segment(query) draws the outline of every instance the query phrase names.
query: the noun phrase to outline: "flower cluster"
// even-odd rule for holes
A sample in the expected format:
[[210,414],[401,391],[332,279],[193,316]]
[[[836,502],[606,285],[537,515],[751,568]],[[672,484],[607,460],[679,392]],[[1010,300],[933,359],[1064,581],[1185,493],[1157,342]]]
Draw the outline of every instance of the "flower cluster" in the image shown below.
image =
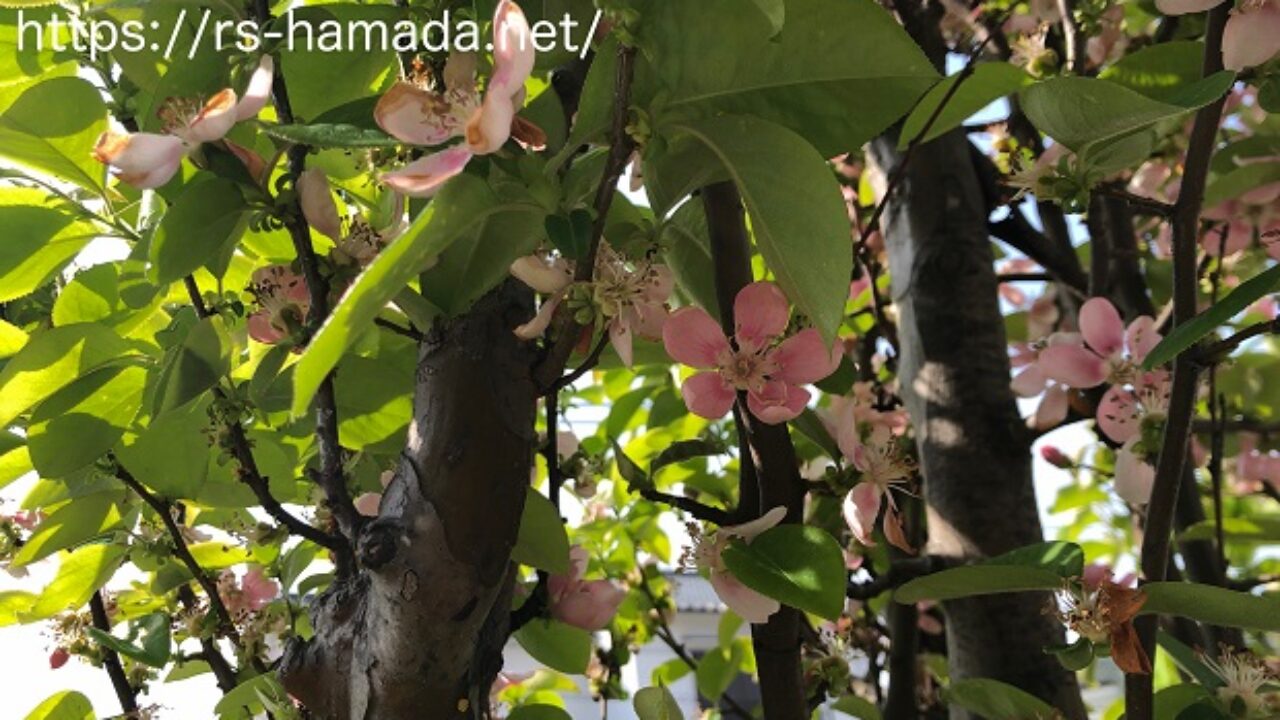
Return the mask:
[[765,424],[778,424],[798,417],[811,399],[811,394],[802,386],[822,380],[835,371],[840,361],[839,346],[829,350],[816,329],[805,329],[785,339],[781,339],[789,324],[790,310],[787,298],[774,283],[756,282],[743,288],[736,296],[734,307],[735,331],[732,338],[726,336],[719,325],[706,311],[696,307],[685,307],[671,315],[663,330],[664,346],[672,359],[703,371],[689,377],[682,385],[682,396],[690,412],[708,419],[719,419],[729,412],[740,392],[746,393],[748,410]]
[[[124,182],[141,189],[155,188],[165,185],[177,172],[185,155],[203,144],[222,141],[236,124],[256,117],[265,106],[270,96],[274,74],[274,64],[270,55],[264,55],[250,79],[243,97],[238,97],[235,91],[229,88],[224,89],[203,103],[180,100],[169,100],[158,114],[165,123],[165,133],[125,133],[109,130],[99,137],[94,148],[94,157],[99,161],[114,168],[118,177]],[[249,151],[227,142],[228,149],[244,160],[252,155]]]
[[404,143],[417,146],[437,146],[462,136],[463,144],[423,157],[400,169],[381,175],[384,184],[410,197],[430,197],[450,179],[462,172],[473,157],[497,152],[513,134],[513,125],[535,145],[546,141],[538,130],[515,116],[525,100],[524,83],[534,69],[535,49],[530,28],[521,8],[511,0],[500,0],[493,17],[493,47],[494,67],[482,99],[476,87],[476,58],[474,54],[455,53],[450,56],[440,82],[432,82],[423,74],[415,82],[401,81],[382,96],[374,111],[375,120],[384,131]]

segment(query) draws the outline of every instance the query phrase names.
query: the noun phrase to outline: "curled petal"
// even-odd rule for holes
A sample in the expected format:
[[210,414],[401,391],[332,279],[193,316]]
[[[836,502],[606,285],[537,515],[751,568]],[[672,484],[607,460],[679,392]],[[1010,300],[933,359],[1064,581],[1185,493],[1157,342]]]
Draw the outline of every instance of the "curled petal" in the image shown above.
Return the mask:
[[399,170],[385,173],[381,176],[382,182],[390,188],[407,196],[422,198],[431,197],[448,181],[462,172],[473,156],[466,147],[455,147],[419,159]]
[[93,151],[94,157],[100,162],[116,168],[122,181],[141,189],[149,189],[159,187],[167,183],[178,170],[185,152],[183,142],[175,136],[144,133],[127,134],[107,131],[98,138]]
[[1150,352],[1162,339],[1154,319],[1149,316],[1140,316],[1129,325],[1126,331],[1126,344],[1131,359],[1136,362],[1142,362]]
[[398,82],[382,95],[374,109],[374,118],[380,128],[400,141],[413,145],[439,145],[460,134],[463,128],[449,111],[447,103],[437,95],[408,82]]
[[486,93],[512,98],[522,89],[534,66],[536,51],[530,26],[521,8],[511,0],[502,0],[496,8],[493,21],[494,69],[489,81]]
[[859,543],[869,547],[876,545],[874,538],[874,525],[880,509],[882,492],[879,486],[870,482],[862,482],[855,486],[846,496],[842,505],[843,516],[850,530]]
[[332,196],[328,179],[324,172],[316,168],[310,168],[303,172],[297,182],[299,200],[303,214],[307,221],[315,230],[337,242],[342,240],[341,222],[337,208]]
[[787,298],[777,286],[770,282],[760,281],[746,286],[736,295],[734,307],[735,327],[735,337],[741,349],[750,351],[763,347],[784,332],[789,321],[790,310]]
[[914,554],[916,550],[906,537],[901,516],[892,504],[885,515],[883,523],[883,531],[888,542],[908,554]]
[[694,414],[707,419],[719,419],[729,412],[736,398],[735,390],[723,380],[717,372],[702,372],[689,377],[683,384],[681,390],[687,408]]
[[221,140],[234,126],[237,121],[237,109],[238,103],[236,93],[230,89],[225,89],[211,97],[194,119],[184,128],[180,128],[174,132],[192,145]]
[[1047,381],[1044,372],[1038,365],[1033,363],[1027,367],[1012,380],[1011,387],[1018,396],[1027,398],[1034,397],[1044,391]]
[[510,98],[489,94],[485,98],[481,106],[473,114],[465,127],[465,137],[468,148],[476,155],[485,155],[493,153],[500,149],[510,137],[516,109]]
[[641,336],[653,340],[661,340],[664,326],[669,314],[665,306],[659,302],[641,302],[632,306],[634,317],[630,322],[633,330]]
[[542,336],[550,325],[558,306],[563,298],[565,293],[561,292],[543,302],[534,318],[528,322],[517,327],[514,332],[517,337],[523,340],[532,340]]
[[572,274],[568,263],[558,258],[549,262],[541,256],[530,255],[516,259],[509,268],[511,274],[537,292],[544,294],[552,294],[564,290],[572,281]]
[[1223,63],[1226,69],[1238,71],[1265,63],[1280,52],[1280,4],[1270,0],[1253,9],[1237,9],[1232,11],[1224,29],[1223,38]]
[[229,140],[224,140],[223,143],[227,150],[237,157],[244,165],[250,176],[259,183],[266,183],[268,169],[262,157],[252,150]]
[[564,623],[592,632],[603,629],[609,624],[626,595],[625,591],[621,590],[608,580],[596,580],[584,582],[579,582],[573,590],[565,595],[550,608],[552,616]]
[[1047,389],[1037,408],[1033,421],[1034,428],[1038,430],[1049,430],[1060,424],[1068,417],[1070,406],[1069,390],[1061,385],[1053,385]]
[[1079,325],[1085,341],[1096,353],[1105,357],[1113,356],[1123,350],[1125,337],[1125,329],[1119,313],[1113,304],[1105,298],[1092,298],[1081,307],[1079,315]]
[[1115,488],[1118,495],[1133,506],[1143,505],[1149,502],[1155,478],[1155,469],[1132,450],[1133,442],[1132,440],[1117,453],[1115,469]]
[[260,343],[271,345],[278,344],[286,338],[286,333],[272,324],[270,314],[265,310],[261,310],[250,315],[247,321],[248,334],[254,340]]
[[1096,418],[1100,429],[1112,440],[1119,443],[1125,443],[1140,433],[1141,413],[1136,397],[1129,391],[1118,385],[1112,385],[1105,394],[1097,407]]
[[616,318],[608,325],[608,330],[611,344],[626,368],[631,368],[633,364],[633,334],[630,326],[620,318]]
[[784,506],[775,506],[758,518],[738,525],[721,528],[719,532],[734,537],[742,539],[748,543],[764,532],[778,525],[786,516],[787,512]]
[[1156,5],[1160,12],[1166,15],[1179,15],[1203,12],[1219,5],[1224,0],[1156,0]]
[[256,117],[264,108],[270,97],[274,78],[274,62],[272,56],[264,54],[251,77],[243,96],[236,106],[236,121],[243,121]]
[[663,327],[662,336],[666,351],[673,360],[686,365],[703,369],[716,367],[722,355],[730,351],[730,345],[719,324],[700,308],[692,307],[685,307],[670,315]]
[[1050,345],[1040,355],[1038,363],[1047,377],[1071,387],[1082,389],[1094,387],[1105,382],[1109,370],[1105,359],[1079,345]]
[[766,424],[774,425],[793,420],[801,414],[811,398],[811,394],[801,386],[788,384],[778,380],[770,380],[760,392],[748,392],[748,408],[752,414]]
[[771,359],[777,364],[778,368],[770,377],[792,384],[801,385],[817,382],[829,376],[838,368],[841,358],[840,345],[830,348],[824,343],[817,329],[809,328],[799,332],[781,343],[771,355]]
[[721,600],[728,608],[748,622],[755,624],[767,623],[769,617],[780,610],[781,606],[779,602],[747,587],[731,574],[726,571],[713,571],[709,578],[712,586]]

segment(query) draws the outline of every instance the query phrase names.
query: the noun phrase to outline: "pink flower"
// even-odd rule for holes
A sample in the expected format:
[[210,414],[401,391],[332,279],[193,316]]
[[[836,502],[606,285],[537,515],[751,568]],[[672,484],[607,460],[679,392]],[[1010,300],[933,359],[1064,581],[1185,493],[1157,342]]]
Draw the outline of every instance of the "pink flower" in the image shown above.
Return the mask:
[[872,428],[864,437],[857,428],[847,428],[836,438],[842,454],[862,475],[861,481],[850,490],[843,501],[842,510],[845,521],[856,539],[863,545],[875,546],[874,527],[884,499],[888,504],[883,529],[890,543],[908,552],[915,552],[903,533],[900,514],[891,490],[902,491],[914,472],[914,463],[900,452],[898,442],[887,427],[880,425]]
[[56,670],[64,666],[68,661],[70,657],[69,651],[65,648],[61,647],[56,647],[49,656],[49,665],[51,669]]
[[[1280,3],[1275,0],[1245,0],[1231,11],[1222,38],[1223,66],[1229,70],[1239,71],[1266,63],[1280,52]],[[1202,12],[1221,5],[1221,0],[1157,0],[1156,4],[1159,10],[1168,15],[1177,15]]]
[[1142,420],[1149,418],[1162,419],[1167,411],[1170,388],[1170,375],[1165,369],[1138,374],[1132,381],[1133,390],[1118,384],[1112,385],[1104,395],[1096,411],[1096,419],[1099,427],[1108,438],[1119,443],[1124,443],[1140,435]]
[[1129,377],[1161,339],[1153,319],[1147,316],[1138,317],[1126,329],[1116,308],[1106,298],[1092,298],[1081,307],[1079,319],[1082,342],[1064,342],[1052,344],[1041,352],[1037,363],[1048,378],[1072,387],[1081,389],[1094,387],[1107,381],[1120,382]]
[[761,624],[780,609],[780,603],[748,587],[736,578],[723,563],[722,553],[732,540],[739,540],[749,543],[762,533],[780,523],[786,517],[786,508],[779,506],[772,509],[759,518],[740,525],[720,528],[709,536],[693,535],[693,559],[698,569],[708,573],[710,583],[720,599],[731,610],[750,623]]
[[385,184],[411,197],[430,197],[448,180],[460,173],[474,156],[492,154],[501,148],[511,135],[517,112],[524,101],[524,83],[533,70],[535,48],[530,28],[521,8],[511,0],[501,0],[496,7],[493,22],[494,69],[482,100],[475,87],[474,56],[457,54],[451,56],[445,69],[443,87],[431,90],[409,82],[398,82],[381,98],[374,111],[375,119],[381,128],[394,137],[410,145],[439,145],[462,135],[464,144],[422,158],[401,169],[381,175]]
[[238,122],[254,118],[265,106],[270,95],[274,72],[274,64],[271,55],[264,55],[249,82],[243,98],[238,98],[234,90],[227,87],[202,104],[171,100],[160,112],[166,124],[165,133],[124,133],[108,130],[98,138],[93,153],[97,160],[114,168],[118,177],[126,183],[142,189],[155,188],[166,184],[176,173],[186,153],[204,143],[221,141]]
[[839,366],[839,350],[828,349],[816,329],[806,329],[776,344],[788,325],[790,312],[787,299],[775,284],[768,282],[757,282],[744,287],[735,298],[734,314],[736,322],[733,339],[727,338],[716,321],[701,308],[685,307],[670,316],[663,330],[664,344],[669,355],[678,362],[705,370],[688,378],[682,386],[682,395],[690,412],[708,419],[719,419],[730,410],[740,391],[747,392],[747,407],[755,417],[768,424],[778,424],[795,418],[803,411],[811,396],[802,386],[825,378]]
[[1137,576],[1132,573],[1128,573],[1116,580],[1112,567],[1104,563],[1091,563],[1085,566],[1081,577],[1081,581],[1086,591],[1094,591],[1102,587],[1104,583],[1111,583],[1123,587],[1131,588],[1136,586]]
[[600,630],[607,627],[627,593],[607,580],[583,580],[589,559],[585,549],[575,545],[570,552],[571,571],[568,575],[551,574],[548,580],[549,603],[552,617],[569,625],[590,631]]
[[[635,334],[651,340],[659,339],[668,316],[667,302],[673,289],[673,276],[667,266],[646,261],[638,264],[630,261],[611,247],[607,242],[602,242],[597,253],[596,269],[590,288],[592,306],[604,319],[611,344],[626,366],[631,367],[633,363],[633,342]],[[542,336],[549,327],[557,309],[568,294],[573,281],[575,264],[557,255],[543,253],[523,257],[513,262],[510,268],[511,274],[539,293],[548,296],[533,319],[515,329],[517,337],[528,340]]]
[[[345,232],[343,228],[343,219],[333,198],[328,177],[322,170],[311,168],[304,171],[297,181],[297,190],[301,209],[306,220],[312,228],[334,241],[333,258],[340,264],[363,267],[372,262],[381,250],[404,230],[404,223],[393,220],[388,228],[377,231],[359,215],[351,219]],[[393,217],[398,218],[402,212],[400,196],[395,195],[396,207],[400,212],[393,211]]]
[[255,270],[249,290],[261,308],[249,316],[248,329],[251,338],[263,344],[277,344],[289,338],[302,324],[310,308],[310,296],[305,281],[285,265],[274,265]]
[[1137,437],[1129,441],[1117,452],[1115,466],[1115,488],[1118,495],[1129,504],[1136,506],[1144,505],[1149,502],[1154,482],[1156,470],[1136,451]]
[[1035,350],[1040,344],[1032,346],[1033,359],[1030,363],[1021,357],[1016,358],[1025,368],[1011,381],[1011,387],[1018,396],[1028,398],[1043,395],[1034,415],[1029,419],[1028,424],[1037,430],[1048,430],[1056,426],[1068,417],[1070,406],[1069,388],[1050,379],[1039,360],[1045,350],[1058,345],[1074,345],[1080,342],[1079,335],[1072,333],[1053,333],[1043,342],[1044,346],[1039,350]]
[[234,571],[224,570],[218,579],[217,585],[219,596],[233,618],[239,618],[251,613],[260,611],[280,594],[280,585],[265,576],[261,567],[256,566],[249,569],[240,580],[238,584]]

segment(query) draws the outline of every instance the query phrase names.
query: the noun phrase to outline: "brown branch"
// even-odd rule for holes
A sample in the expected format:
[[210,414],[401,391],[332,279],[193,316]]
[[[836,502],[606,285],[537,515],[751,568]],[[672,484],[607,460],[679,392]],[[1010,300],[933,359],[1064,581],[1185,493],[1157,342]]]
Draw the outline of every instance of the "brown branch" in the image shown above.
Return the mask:
[[860,582],[849,581],[846,590],[846,596],[851,599],[860,600],[871,600],[912,580],[941,571],[956,564],[952,561],[940,556],[927,555],[913,558],[900,558],[892,561],[887,571],[866,581]]
[[1042,266],[1065,288],[1081,296],[1087,291],[1088,279],[1073,254],[1069,259],[1057,250],[1055,245],[1048,236],[1035,229],[1020,209],[1011,206],[1008,217],[988,224],[988,230],[992,236],[1008,244]]
[[1200,362],[1205,363],[1213,363],[1225,358],[1237,349],[1241,345],[1249,340],[1268,334],[1280,334],[1280,318],[1255,324],[1240,330],[1224,339],[1206,346],[1200,354]]
[[375,318],[374,324],[393,333],[417,342],[421,342],[424,338],[423,333],[416,329],[411,327],[404,327],[392,321],[382,318]]
[[[207,662],[216,679],[217,686],[225,694],[237,687],[238,683],[237,674],[230,664],[222,654],[213,638],[201,636],[199,640],[202,649],[199,657]],[[194,612],[198,610],[199,606],[198,600],[188,584],[184,582],[178,589],[178,600],[188,612]]]
[[603,353],[609,342],[609,336],[607,329],[597,341],[590,353],[580,366],[570,373],[562,377],[553,384],[552,391],[557,391],[570,386],[597,366]]
[[[577,260],[574,283],[588,283],[594,278],[596,259],[618,183],[635,148],[635,144],[627,131],[627,126],[634,72],[636,48],[623,45],[618,48],[613,113],[610,135],[610,149],[596,194],[593,207],[595,215],[591,238],[585,255]],[[557,324],[557,335],[546,356],[534,371],[534,378],[539,387],[552,389],[563,374],[583,326],[576,321],[566,305],[560,309],[561,319]]]
[[1122,200],[1128,203],[1133,210],[1149,215],[1165,218],[1172,216],[1175,210],[1175,205],[1135,194],[1129,191],[1121,183],[1107,183],[1097,187],[1095,192],[1101,195]]
[[[125,672],[118,653],[109,647],[100,645],[103,656],[103,665],[108,675],[121,706],[122,713],[128,715],[138,710],[136,689],[132,687]],[[104,633],[111,634],[111,624],[105,605],[101,590],[94,592],[89,601],[92,623],[94,627]]]
[[[1182,474],[1187,457],[1199,372],[1191,351],[1184,351],[1175,360],[1170,401],[1143,539],[1140,565],[1144,580],[1150,582],[1163,580],[1167,572],[1172,528]],[[1178,325],[1188,322],[1196,315],[1198,275],[1196,264],[1198,232],[1209,166],[1215,147],[1217,131],[1225,103],[1225,95],[1197,112],[1191,133],[1179,198],[1172,219],[1174,271],[1174,322]],[[1202,76],[1207,77],[1222,69],[1222,34],[1231,7],[1225,3],[1208,12]],[[1151,720],[1154,714],[1152,675],[1126,675],[1125,709],[1129,720]],[[1140,640],[1148,655],[1153,654],[1158,616],[1144,616],[1135,623]]]

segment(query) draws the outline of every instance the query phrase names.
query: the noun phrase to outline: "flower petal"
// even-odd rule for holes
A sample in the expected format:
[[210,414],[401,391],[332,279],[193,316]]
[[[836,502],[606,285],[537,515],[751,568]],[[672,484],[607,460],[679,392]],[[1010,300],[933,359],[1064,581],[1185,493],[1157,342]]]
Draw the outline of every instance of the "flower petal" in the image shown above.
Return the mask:
[[1062,423],[1068,417],[1070,406],[1068,389],[1061,385],[1052,385],[1046,391],[1038,406],[1033,419],[1033,427],[1038,430],[1049,430]]
[[237,97],[235,92],[229,88],[221,91],[209,99],[194,119],[184,128],[180,128],[174,132],[192,145],[221,140],[234,126],[237,121]]
[[710,582],[720,599],[728,608],[748,622],[755,624],[765,624],[769,617],[781,609],[780,602],[749,588],[728,572],[713,571],[710,575]]
[[534,318],[528,322],[517,327],[514,332],[517,337],[524,340],[531,340],[541,337],[547,330],[564,295],[563,292],[557,294],[543,302]]
[[1271,0],[1254,9],[1236,9],[1232,11],[1224,29],[1223,40],[1223,63],[1226,69],[1238,71],[1266,63],[1280,51],[1280,5]]
[[510,98],[494,94],[488,94],[479,108],[473,113],[466,126],[464,134],[468,148],[476,155],[485,155],[494,153],[502,147],[510,137],[512,124],[515,117],[516,109]]
[[392,189],[410,197],[426,198],[432,196],[448,181],[462,172],[473,156],[467,148],[460,146],[429,155],[413,162],[401,169],[383,174],[381,178],[382,182]]
[[778,370],[771,374],[772,378],[784,381],[790,384],[801,385],[817,382],[831,375],[839,366],[841,358],[840,347],[828,348],[817,329],[809,328],[803,330],[784,341],[772,352],[770,358],[778,365]]
[[916,549],[906,537],[901,516],[891,504],[886,513],[882,525],[886,540],[891,544],[908,554],[915,554]]
[[274,77],[274,62],[272,56],[265,53],[261,58],[258,66],[253,73],[242,97],[236,107],[236,121],[244,121],[255,117],[263,110],[271,95]]
[[1082,389],[1094,387],[1104,382],[1108,375],[1107,363],[1096,354],[1079,345],[1052,345],[1041,352],[1038,363],[1047,377],[1072,387]]
[[1134,441],[1132,440],[1117,453],[1115,468],[1115,490],[1120,497],[1132,505],[1143,505],[1149,502],[1155,478],[1155,468],[1146,462],[1132,450]]
[[880,510],[882,492],[879,486],[870,482],[860,482],[846,496],[842,505],[843,516],[850,530],[860,544],[870,547],[877,545],[874,539],[874,524]]
[[515,260],[510,267],[511,274],[537,292],[544,294],[552,294],[565,289],[572,281],[572,275],[568,263],[559,258],[549,261],[538,255],[528,255]]
[[811,398],[811,394],[801,386],[788,384],[778,380],[772,380],[767,383],[761,392],[748,392],[748,408],[752,415],[768,425],[777,425],[794,419],[802,413]]
[[374,118],[380,128],[400,141],[413,145],[439,145],[460,134],[463,128],[448,110],[448,106],[441,97],[408,82],[398,82],[382,95],[374,109]]
[[738,525],[721,528],[719,532],[742,539],[748,543],[764,532],[778,525],[785,519],[787,512],[784,506],[775,506],[758,518]]
[[92,152],[98,161],[116,168],[121,180],[140,189],[149,189],[159,187],[167,183],[178,170],[185,152],[183,142],[175,136],[144,133],[127,134],[108,131],[100,135]]
[[1100,428],[1107,437],[1118,443],[1125,443],[1139,433],[1141,424],[1141,414],[1137,399],[1132,393],[1119,385],[1112,385],[1104,395],[1096,410],[1096,419]]
[[341,220],[331,192],[328,178],[324,172],[316,168],[309,168],[302,173],[297,182],[297,188],[299,200],[303,214],[309,225],[322,234],[338,242],[342,239]]
[[1109,357],[1122,351],[1124,346],[1125,330],[1120,314],[1109,300],[1100,297],[1090,299],[1081,307],[1079,315],[1079,324],[1081,332],[1088,346],[1098,354],[1105,357]]
[[761,281],[747,285],[737,294],[734,305],[735,337],[740,348],[749,351],[763,347],[785,331],[789,320],[790,310],[787,298],[775,284],[770,282]]
[[380,493],[363,493],[354,500],[353,504],[358,513],[363,516],[370,517],[377,517],[379,512],[382,496]]
[[511,99],[524,87],[524,83],[531,73],[535,64],[536,49],[529,24],[520,6],[511,0],[502,0],[496,8],[493,21],[494,67],[485,94],[497,94]]
[[578,583],[572,591],[566,594],[550,608],[552,616],[564,623],[592,632],[600,630],[607,627],[627,593],[607,580],[594,580]]
[[1154,319],[1149,316],[1140,316],[1129,325],[1126,331],[1126,345],[1131,359],[1135,362],[1141,363],[1152,350],[1158,345],[1162,338]]
[[670,315],[663,327],[662,335],[665,348],[668,355],[677,362],[697,368],[704,369],[717,367],[722,355],[730,351],[730,345],[719,324],[700,308],[690,306],[681,309]]
[[610,337],[610,342],[625,367],[631,368],[633,364],[633,334],[629,325],[620,318],[616,318],[607,326]]
[[285,339],[285,333],[273,325],[269,313],[263,309],[250,315],[247,321],[247,327],[250,338],[262,344],[274,345]]
[[1034,397],[1044,391],[1047,380],[1041,367],[1034,363],[1027,367],[1012,380],[1011,388],[1018,396],[1026,398]]
[[733,388],[724,382],[717,372],[702,372],[689,377],[683,384],[681,390],[684,401],[690,412],[707,419],[719,419],[729,412],[736,398],[736,394]]

